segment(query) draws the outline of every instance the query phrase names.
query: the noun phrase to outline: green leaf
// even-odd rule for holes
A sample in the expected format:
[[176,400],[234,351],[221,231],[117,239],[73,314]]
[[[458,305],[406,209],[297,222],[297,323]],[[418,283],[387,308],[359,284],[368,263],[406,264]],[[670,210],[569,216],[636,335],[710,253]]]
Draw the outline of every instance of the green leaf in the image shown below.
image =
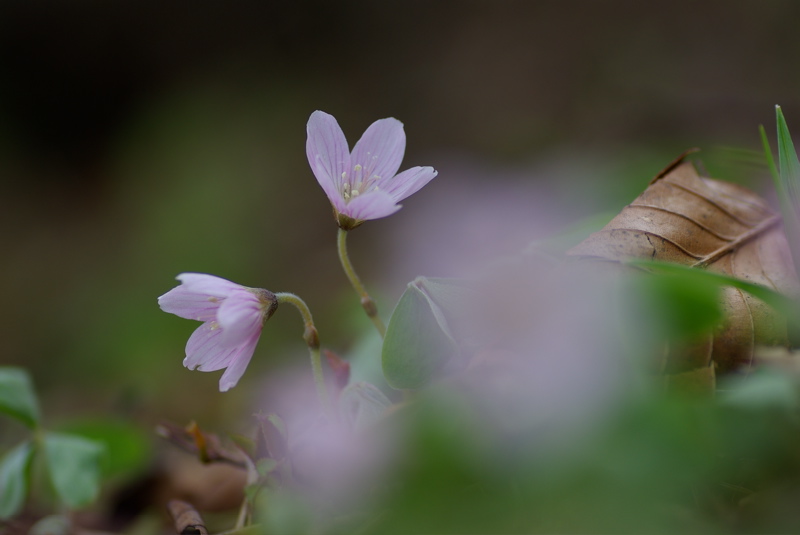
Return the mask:
[[763,301],[785,316],[790,323],[797,325],[800,321],[800,304],[796,301],[785,296],[769,288],[733,277],[688,266],[665,262],[637,259],[630,259],[625,262],[634,266],[641,267],[660,274],[676,275],[689,279],[719,287],[730,286],[744,291]]
[[671,338],[679,338],[690,337],[701,334],[717,326],[724,317],[721,310],[719,284],[695,277],[694,273],[664,276],[648,277],[638,280],[640,284],[637,288],[637,295],[643,295],[660,317],[658,324],[664,328],[664,335]]
[[0,411],[5,413],[19,420],[29,427],[34,429],[39,421],[39,409],[36,396],[28,374],[24,369],[13,367],[0,367]]
[[61,501],[70,508],[75,509],[87,505],[96,499],[99,491],[101,458],[104,448],[100,443],[74,435],[59,433],[46,433],[44,441],[47,467],[54,487]]
[[31,443],[26,441],[7,453],[0,463],[0,519],[6,519],[12,517],[22,509],[27,491],[28,485],[28,468],[33,450]]
[[302,495],[286,489],[280,489],[264,488],[260,495],[264,498],[257,509],[257,519],[263,524],[262,533],[268,533],[272,535],[294,535],[300,533],[311,533],[318,530],[313,530],[313,522],[315,515],[308,500]]
[[382,349],[382,362],[384,374],[389,385],[397,389],[415,389],[427,385],[457,350],[457,348],[444,313],[427,292],[420,288],[420,278],[408,285],[393,313],[388,326]]

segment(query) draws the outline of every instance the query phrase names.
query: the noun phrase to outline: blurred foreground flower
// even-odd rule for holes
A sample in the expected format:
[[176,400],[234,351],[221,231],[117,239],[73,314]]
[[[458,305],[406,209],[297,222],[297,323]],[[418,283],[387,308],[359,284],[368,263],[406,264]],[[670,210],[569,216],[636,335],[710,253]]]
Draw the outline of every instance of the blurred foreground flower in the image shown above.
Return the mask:
[[376,121],[368,128],[350,153],[346,138],[334,117],[322,111],[314,111],[307,124],[307,156],[312,170],[333,206],[338,225],[345,230],[351,230],[367,220],[382,218],[390,215],[400,209],[399,202],[416,192],[436,176],[437,172],[431,167],[414,167],[396,175],[404,154],[406,141],[402,123],[394,118],[387,118]]
[[235,386],[243,374],[254,352],[264,322],[271,317],[278,305],[277,297],[268,290],[249,288],[212,275],[195,273],[182,273],[177,278],[182,284],[157,299],[162,310],[185,318],[204,322],[190,337],[186,346],[186,357],[182,363],[189,369],[204,371],[214,371],[227,368],[220,379],[219,388],[224,392]]

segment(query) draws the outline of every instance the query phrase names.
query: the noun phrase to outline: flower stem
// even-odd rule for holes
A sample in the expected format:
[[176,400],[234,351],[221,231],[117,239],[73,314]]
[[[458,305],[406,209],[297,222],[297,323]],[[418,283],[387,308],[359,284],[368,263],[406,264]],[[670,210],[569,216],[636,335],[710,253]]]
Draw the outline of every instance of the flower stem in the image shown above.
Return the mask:
[[378,315],[377,306],[366,290],[355,271],[349,258],[346,245],[347,231],[340,228],[338,231],[337,241],[339,257],[343,268],[352,285],[361,298],[361,304],[370,320],[372,321],[382,338],[385,337],[386,329],[385,325]]
[[312,370],[319,400],[325,411],[331,413],[331,404],[323,374],[321,358],[319,337],[310,310],[305,302],[300,297],[291,293],[283,292],[274,294],[279,303],[288,303],[297,308],[303,318],[305,327],[304,338],[309,348]]

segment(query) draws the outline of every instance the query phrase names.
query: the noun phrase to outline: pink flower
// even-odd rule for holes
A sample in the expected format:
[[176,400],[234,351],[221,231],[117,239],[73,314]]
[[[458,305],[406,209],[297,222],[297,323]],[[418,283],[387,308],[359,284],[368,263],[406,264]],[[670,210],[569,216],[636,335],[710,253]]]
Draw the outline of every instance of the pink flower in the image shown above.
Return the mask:
[[275,295],[266,290],[249,288],[212,275],[195,273],[182,273],[177,278],[182,284],[157,299],[162,310],[185,318],[204,322],[190,337],[186,346],[186,357],[182,363],[189,369],[204,371],[214,371],[227,368],[220,379],[219,388],[223,392],[235,386],[243,374],[253,354],[264,323],[276,310],[278,303]]
[[331,202],[339,226],[348,231],[366,221],[388,216],[400,209],[399,202],[416,192],[436,176],[437,172],[431,167],[414,167],[396,175],[404,154],[406,141],[402,123],[394,118],[381,119],[373,123],[366,131],[350,153],[345,136],[334,117],[322,111],[315,111],[311,115],[307,125],[307,156],[313,172]]

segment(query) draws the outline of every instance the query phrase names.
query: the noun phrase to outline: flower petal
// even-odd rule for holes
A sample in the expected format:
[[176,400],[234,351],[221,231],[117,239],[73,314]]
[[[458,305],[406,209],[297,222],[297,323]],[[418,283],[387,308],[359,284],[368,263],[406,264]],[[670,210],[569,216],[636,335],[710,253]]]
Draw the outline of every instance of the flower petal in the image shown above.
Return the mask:
[[199,294],[221,298],[227,297],[233,291],[243,288],[243,286],[223,278],[207,274],[199,273],[181,273],[176,278],[181,281],[184,288],[189,291]]
[[342,131],[334,117],[322,111],[315,111],[311,115],[307,124],[307,141],[306,146],[308,161],[317,180],[336,210],[340,211],[344,208],[345,202],[341,194],[342,174],[351,170],[350,155],[346,139]]
[[231,356],[230,363],[220,379],[219,386],[220,391],[224,392],[235,386],[244,373],[254,353],[259,336],[257,335],[245,343],[237,348],[236,353]]
[[238,347],[222,347],[219,343],[223,332],[215,322],[206,322],[196,329],[190,337],[186,346],[186,357],[183,362],[184,366],[192,370],[207,371],[214,371],[227,367],[238,350]]
[[359,163],[370,176],[376,175],[382,178],[386,178],[394,176],[399,168],[403,158],[406,146],[406,137],[401,122],[393,118],[385,118],[377,121],[370,125],[356,144],[353,150],[351,158],[352,167]]
[[178,286],[158,298],[158,303],[161,309],[166,312],[171,313],[183,318],[201,321],[212,321],[216,316],[217,310],[219,306],[219,299],[205,294],[199,294],[195,292],[187,290],[184,286]]
[[222,332],[219,343],[221,347],[231,347],[240,345],[254,336],[258,338],[260,334],[264,318],[264,307],[256,295],[249,291],[243,289],[233,293],[223,301],[217,312],[216,318]]
[[377,191],[371,191],[354,198],[348,203],[344,214],[356,220],[370,220],[385,217],[394,213],[402,207],[397,204],[391,194],[379,190]]
[[395,202],[399,202],[416,192],[437,176],[438,172],[431,167],[414,167],[403,172],[389,179],[380,182],[379,187],[392,196]]

